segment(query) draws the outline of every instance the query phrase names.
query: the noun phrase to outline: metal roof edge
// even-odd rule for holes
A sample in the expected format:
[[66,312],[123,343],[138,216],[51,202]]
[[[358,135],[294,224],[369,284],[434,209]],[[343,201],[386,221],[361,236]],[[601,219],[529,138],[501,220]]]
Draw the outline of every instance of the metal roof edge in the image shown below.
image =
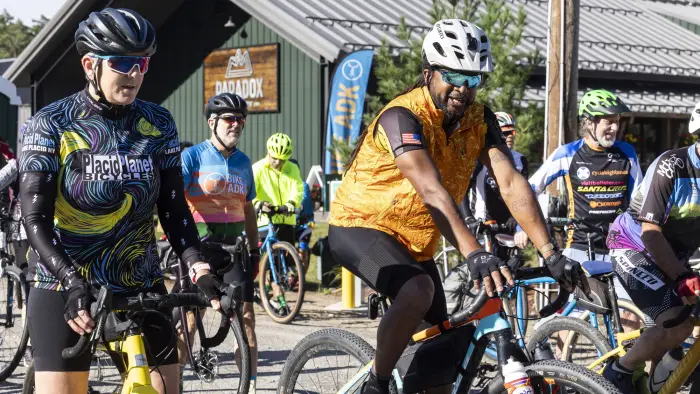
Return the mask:
[[313,59],[319,63],[322,55],[327,61],[334,61],[338,56],[341,49],[301,22],[297,19],[282,12],[271,3],[266,0],[229,0],[254,17],[287,40]]
[[28,66],[35,56],[40,53],[43,48],[48,45],[56,31],[61,27],[65,19],[71,16],[81,3],[89,0],[67,0],[64,4],[38,34],[20,54],[10,67],[9,67],[2,76],[11,82],[14,82]]

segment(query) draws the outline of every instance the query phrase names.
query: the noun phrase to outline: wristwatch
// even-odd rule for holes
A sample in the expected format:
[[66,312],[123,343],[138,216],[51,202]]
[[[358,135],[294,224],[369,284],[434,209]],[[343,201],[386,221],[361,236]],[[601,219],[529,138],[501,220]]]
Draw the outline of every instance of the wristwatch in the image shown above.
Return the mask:
[[190,280],[191,278],[192,283],[196,283],[196,277],[198,272],[202,270],[211,270],[210,264],[206,263],[200,263],[192,266],[189,270]]

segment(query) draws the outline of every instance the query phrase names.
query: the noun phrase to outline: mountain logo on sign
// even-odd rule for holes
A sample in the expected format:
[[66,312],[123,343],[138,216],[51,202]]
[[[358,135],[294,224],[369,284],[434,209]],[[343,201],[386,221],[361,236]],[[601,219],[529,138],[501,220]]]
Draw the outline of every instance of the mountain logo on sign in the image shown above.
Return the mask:
[[229,58],[227,69],[225,76],[225,78],[230,78],[247,77],[253,75],[253,69],[248,50],[241,51],[240,49],[237,49],[236,53]]

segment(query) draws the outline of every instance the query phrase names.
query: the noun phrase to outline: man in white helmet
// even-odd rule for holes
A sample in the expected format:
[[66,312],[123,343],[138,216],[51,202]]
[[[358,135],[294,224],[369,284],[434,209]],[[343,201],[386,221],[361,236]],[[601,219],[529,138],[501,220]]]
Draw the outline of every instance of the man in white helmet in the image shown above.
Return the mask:
[[329,243],[334,259],[373,288],[394,300],[382,319],[377,334],[377,350],[371,374],[362,391],[366,393],[387,393],[390,375],[399,357],[422,320],[435,324],[443,322],[446,317],[446,303],[433,255],[436,251],[441,232],[466,258],[465,268],[470,270],[477,286],[484,284],[490,297],[503,290],[504,282],[513,283],[512,276],[504,262],[486,252],[467,228],[455,202],[464,196],[477,159],[485,165],[498,183],[504,201],[545,258],[552,274],[569,290],[581,283],[582,271],[578,264],[561,255],[550,238],[537,202],[527,181],[514,167],[510,153],[504,142],[496,117],[490,109],[474,101],[483,75],[493,70],[489,40],[481,28],[469,22],[455,19],[438,21],[424,39],[422,72],[413,86],[386,105],[359,138],[331,208]]

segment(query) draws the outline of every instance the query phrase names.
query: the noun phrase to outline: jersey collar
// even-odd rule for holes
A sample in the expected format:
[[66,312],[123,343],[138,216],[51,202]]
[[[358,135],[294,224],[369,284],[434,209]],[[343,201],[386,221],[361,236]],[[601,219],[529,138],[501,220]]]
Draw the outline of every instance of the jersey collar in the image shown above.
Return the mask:
[[585,144],[591,149],[597,152],[605,152],[606,150],[607,149],[601,146],[595,146],[589,143],[586,138],[582,138]]
[[80,93],[84,103],[93,111],[106,118],[116,120],[125,117],[131,108],[133,104],[123,106],[109,105],[94,99],[90,94],[87,86]]
[[[212,149],[218,153],[223,157],[223,155],[218,149],[211,141],[212,140],[208,139],[204,141],[210,149]],[[237,147],[234,147],[234,148],[231,152],[226,158],[227,159],[231,157],[238,151]]]

